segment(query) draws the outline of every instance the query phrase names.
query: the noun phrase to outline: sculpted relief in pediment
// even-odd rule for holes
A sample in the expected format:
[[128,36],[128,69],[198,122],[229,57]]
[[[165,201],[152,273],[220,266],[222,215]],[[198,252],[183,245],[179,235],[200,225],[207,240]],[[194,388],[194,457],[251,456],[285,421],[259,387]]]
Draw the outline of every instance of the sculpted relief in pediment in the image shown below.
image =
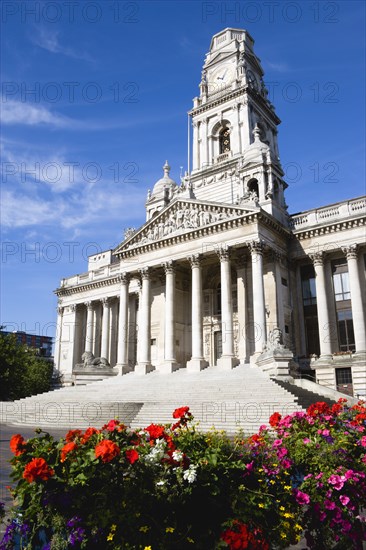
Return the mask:
[[154,220],[126,244],[130,248],[162,239],[169,236],[196,229],[231,218],[240,216],[246,212],[241,209],[218,207],[199,204],[183,203],[178,203],[175,208],[169,210]]

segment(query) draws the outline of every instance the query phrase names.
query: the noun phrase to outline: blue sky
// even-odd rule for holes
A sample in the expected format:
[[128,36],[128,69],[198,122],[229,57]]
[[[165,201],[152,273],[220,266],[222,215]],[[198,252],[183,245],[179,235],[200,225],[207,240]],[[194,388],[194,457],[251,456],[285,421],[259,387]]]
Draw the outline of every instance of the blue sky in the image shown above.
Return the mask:
[[86,271],[86,258],[97,251],[114,247],[122,240],[124,229],[144,223],[146,191],[161,177],[163,164],[167,158],[172,168],[171,175],[178,182],[181,169],[187,168],[187,114],[198,91],[201,69],[212,35],[229,26],[248,29],[255,40],[255,51],[261,60],[270,97],[282,122],[279,128],[280,155],[289,186],[286,199],[292,213],[365,194],[365,45],[364,41],[365,3],[360,1],[315,2],[283,2],[115,1],[41,2],[4,0],[1,5],[2,39],[1,153],[2,158],[1,206],[2,242],[1,286],[1,321],[8,329],[53,335],[56,321],[56,297],[53,293],[62,278]]

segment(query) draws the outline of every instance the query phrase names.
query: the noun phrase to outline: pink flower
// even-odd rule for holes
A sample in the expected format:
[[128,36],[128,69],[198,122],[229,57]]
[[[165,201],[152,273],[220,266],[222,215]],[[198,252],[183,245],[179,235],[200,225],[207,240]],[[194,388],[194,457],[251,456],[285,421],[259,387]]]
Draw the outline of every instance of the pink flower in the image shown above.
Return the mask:
[[273,443],[273,447],[279,447],[282,443],[282,439],[276,439]]
[[315,479],[321,479],[323,476],[323,472],[320,472],[316,477],[315,475]]
[[309,504],[310,500],[310,499],[309,495],[300,491],[296,489],[294,489],[294,493],[297,503],[301,505]]
[[284,458],[288,453],[288,450],[285,448],[284,447],[280,448],[277,452],[277,457],[280,459]]
[[344,484],[344,480],[345,478],[343,475],[342,477],[338,475],[333,474],[329,477],[328,482],[332,485],[333,485],[336,490],[341,490]]
[[345,495],[340,495],[339,499],[344,506],[346,506],[350,501],[349,497]]
[[366,447],[366,436],[363,436],[360,441],[360,445],[364,447]]
[[336,506],[334,502],[327,499],[325,499],[324,503],[324,507],[329,510],[333,510],[337,507]]
[[308,438],[304,438],[303,441],[304,444],[306,444],[310,443],[311,440]]
[[320,521],[324,522],[323,521],[325,520],[327,516],[325,512],[323,511],[322,510],[319,514],[319,517]]
[[304,479],[305,480],[312,478],[314,476],[311,474],[309,474],[305,476]]
[[288,459],[285,458],[282,462],[282,464],[283,468],[287,469],[292,466],[292,461]]

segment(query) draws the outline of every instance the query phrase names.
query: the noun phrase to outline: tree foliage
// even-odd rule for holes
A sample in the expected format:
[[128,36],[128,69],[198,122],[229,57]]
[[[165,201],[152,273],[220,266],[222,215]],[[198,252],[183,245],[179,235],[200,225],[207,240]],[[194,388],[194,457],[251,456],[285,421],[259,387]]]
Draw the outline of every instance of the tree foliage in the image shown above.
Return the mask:
[[15,334],[0,334],[0,401],[13,400],[33,395],[47,391],[51,388],[51,383],[53,367],[53,363],[38,356],[35,350],[24,345],[17,343]]

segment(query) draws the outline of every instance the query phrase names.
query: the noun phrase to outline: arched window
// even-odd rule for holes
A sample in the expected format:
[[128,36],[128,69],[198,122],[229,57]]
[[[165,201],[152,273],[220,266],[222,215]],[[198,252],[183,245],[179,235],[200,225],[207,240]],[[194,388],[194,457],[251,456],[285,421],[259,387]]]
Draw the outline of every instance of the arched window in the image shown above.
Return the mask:
[[229,128],[222,128],[219,134],[219,154],[221,154],[226,153],[230,151],[230,132]]
[[253,179],[248,182],[248,191],[250,192],[254,192],[259,198],[259,192],[258,181],[255,179]]

